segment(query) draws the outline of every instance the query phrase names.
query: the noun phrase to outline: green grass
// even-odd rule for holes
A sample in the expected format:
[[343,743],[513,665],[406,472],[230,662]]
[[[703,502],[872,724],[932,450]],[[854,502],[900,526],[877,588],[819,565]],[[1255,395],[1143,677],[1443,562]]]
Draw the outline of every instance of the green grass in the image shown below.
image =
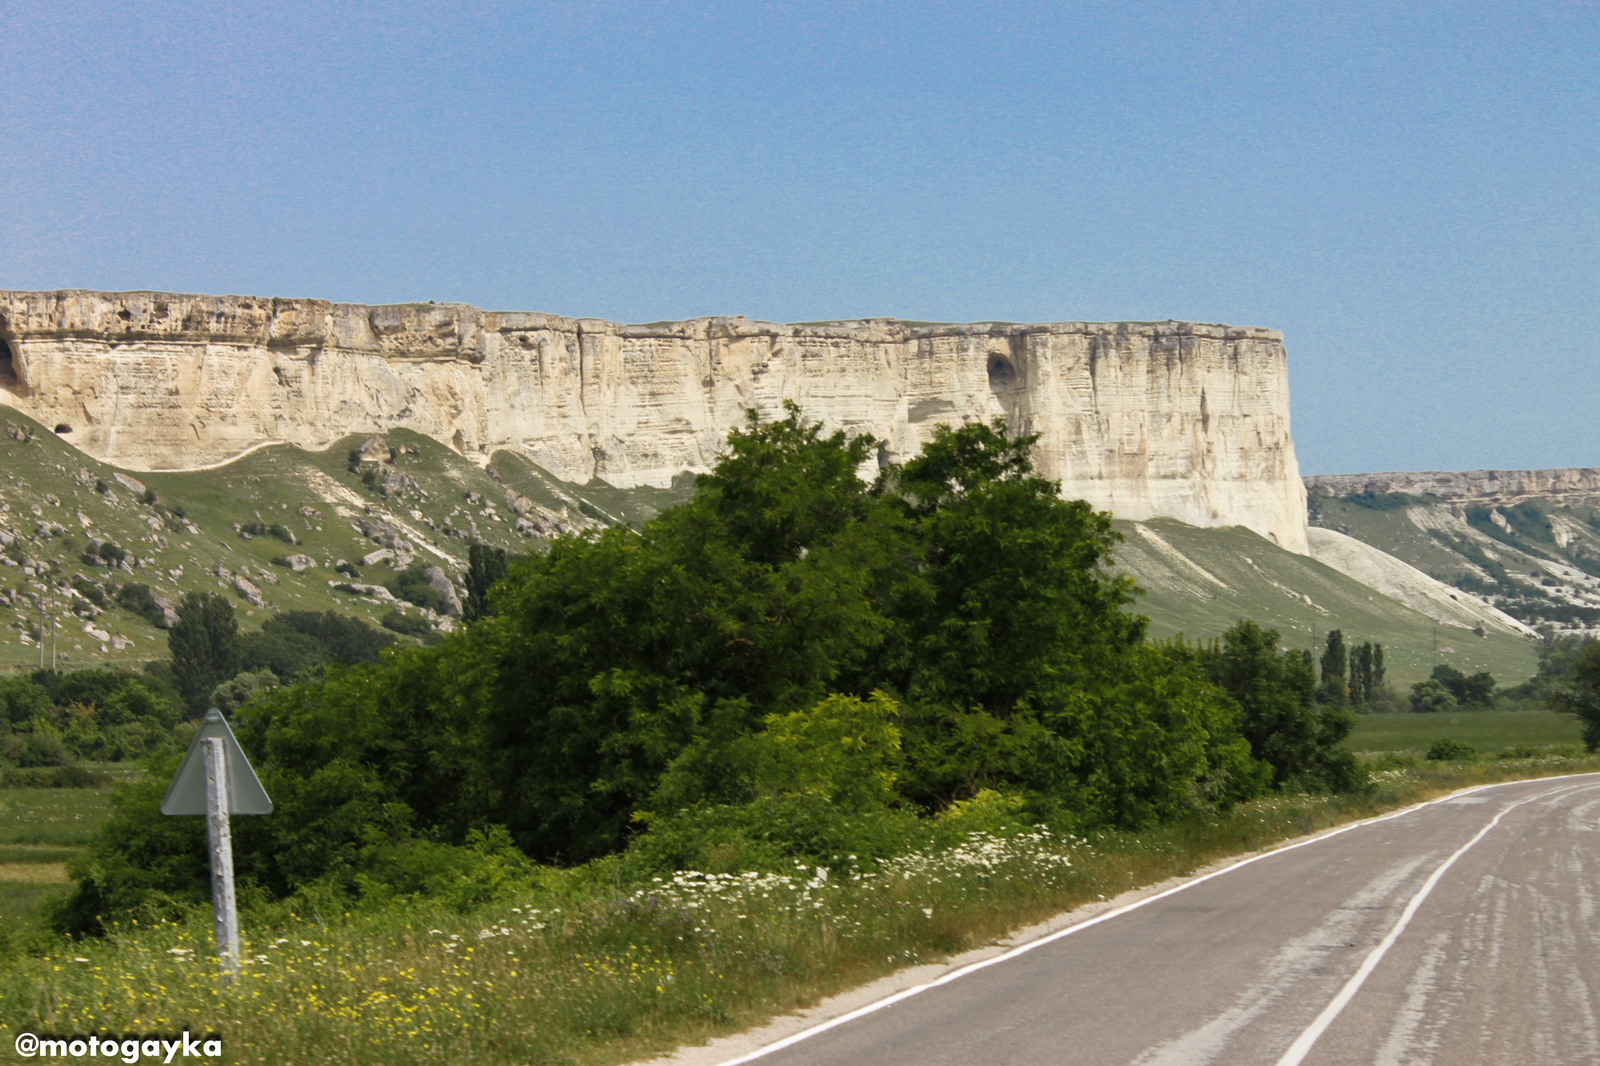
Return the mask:
[[108,816],[107,790],[53,789],[0,789],[0,945],[11,941],[16,934],[34,928],[44,902],[66,895],[71,885],[52,881],[61,875],[59,867],[80,855],[93,832]]
[[[67,863],[82,853],[82,846],[37,844],[14,844],[12,845],[0,845],[0,864],[33,863]],[[0,798],[5,794],[0,791]]]
[[108,790],[98,789],[0,789],[0,845],[84,846],[109,815]]
[[36,932],[42,908],[46,903],[65,897],[72,887],[65,884],[41,884],[0,880],[0,947],[16,935]]
[[[382,435],[391,446],[405,448],[389,470],[411,476],[424,494],[385,499],[348,468],[348,453],[367,438],[350,435],[321,453],[284,445],[262,449],[214,470],[132,473],[167,507],[179,506],[198,534],[168,521],[162,529],[158,511],[114,480],[115,469],[76,450],[47,429],[8,408],[0,422],[33,427],[35,440],[26,444],[0,434],[0,524],[23,535],[22,548],[30,559],[57,564],[63,576],[80,575],[91,581],[141,582],[177,600],[187,591],[219,591],[235,600],[242,630],[255,630],[273,609],[335,610],[376,622],[388,607],[331,589],[329,580],[343,580],[326,566],[340,558],[354,562],[379,548],[354,527],[372,510],[392,515],[424,565],[439,565],[459,577],[466,564],[468,540],[444,534],[445,526],[475,530],[477,539],[521,553],[538,544],[516,532],[504,485],[450,447],[411,431],[397,430]],[[65,614],[55,638],[63,669],[126,664],[166,657],[166,633],[123,609],[114,607],[95,618],[95,625],[133,641],[131,648],[104,650],[82,631],[82,620]],[[627,510],[618,490],[600,484],[583,490],[556,481],[528,462],[506,459],[518,480],[551,485],[538,502],[558,511],[571,500],[569,528],[595,524],[579,512],[578,500],[595,497],[588,506],[607,513]],[[38,668],[40,651],[20,644],[20,631],[37,624],[37,609],[28,604],[0,611],[0,671]],[[89,566],[80,559],[90,535],[115,541],[137,557],[155,562],[133,573]],[[218,565],[247,576],[260,589],[269,609],[252,607],[212,572]],[[257,521],[288,528],[300,543],[292,547],[269,535],[245,540],[232,527]],[[0,565],[0,587],[26,592],[32,579],[18,566]],[[271,561],[296,551],[312,557],[317,566],[298,574]],[[363,583],[386,584],[395,571],[380,563],[361,568]],[[35,539],[35,529],[45,520],[67,527],[67,535]],[[671,490],[648,490],[657,504],[673,498]],[[494,510],[466,502],[468,492],[479,494]],[[303,505],[321,512],[320,518],[298,514]],[[96,480],[109,486],[108,494],[95,491]]]
[[[1131,523],[1115,523],[1127,540],[1117,551],[1117,560],[1147,591],[1134,608],[1152,618],[1151,634],[1159,638],[1181,632],[1190,640],[1216,638],[1242,618],[1278,630],[1286,647],[1322,651],[1321,643],[1331,629],[1342,628],[1347,643],[1373,641],[1384,644],[1388,682],[1399,690],[1430,675],[1434,661],[1432,620],[1317,561],[1285,550],[1245,528],[1200,529],[1162,518],[1137,524],[1171,548],[1169,552]],[[1454,650],[1438,657],[1470,675],[1484,669],[1506,684],[1520,683],[1536,671],[1534,646],[1524,638],[1494,631],[1481,639],[1460,628],[1441,629],[1441,640]]]
[[1345,743],[1348,749],[1360,752],[1424,752],[1433,741],[1446,738],[1470,744],[1481,753],[1491,753],[1520,745],[1534,748],[1580,744],[1582,724],[1572,717],[1541,710],[1522,711],[1466,711],[1437,714],[1379,714],[1359,716],[1357,726]]

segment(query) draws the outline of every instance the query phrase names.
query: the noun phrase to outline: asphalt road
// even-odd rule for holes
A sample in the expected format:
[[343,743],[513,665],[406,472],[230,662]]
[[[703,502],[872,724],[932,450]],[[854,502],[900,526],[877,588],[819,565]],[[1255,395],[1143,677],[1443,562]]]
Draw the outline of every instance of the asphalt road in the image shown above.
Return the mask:
[[1374,1064],[1378,1066],[1600,1064],[1600,774],[1499,785],[1309,841],[1202,879],[900,999],[742,1060],[769,1066],[1011,1066],[1207,1066]]

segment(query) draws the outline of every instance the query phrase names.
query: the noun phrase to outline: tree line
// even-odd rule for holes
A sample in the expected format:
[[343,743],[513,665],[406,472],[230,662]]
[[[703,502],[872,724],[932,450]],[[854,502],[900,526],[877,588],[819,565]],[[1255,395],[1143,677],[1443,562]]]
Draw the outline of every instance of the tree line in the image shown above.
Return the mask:
[[[1000,423],[940,430],[918,455],[866,482],[857,473],[877,453],[874,439],[826,433],[791,407],[784,418],[735,431],[714,470],[698,480],[693,499],[642,526],[560,538],[524,561],[476,553],[465,629],[434,646],[397,649],[363,665],[333,664],[241,703],[234,723],[279,811],[271,816],[234,824],[238,874],[258,890],[278,897],[322,881],[359,895],[382,871],[421,870],[453,849],[502,838],[542,863],[576,863],[619,854],[635,862],[761,865],[891,851],[925,816],[965,802],[1072,829],[1139,828],[1226,807],[1280,788],[1361,789],[1365,775],[1340,744],[1355,720],[1344,707],[1321,702],[1308,656],[1283,650],[1278,633],[1243,621],[1214,643],[1150,642],[1131,579],[1115,572],[1112,520],[1033,471],[1031,436],[1011,436]],[[202,829],[155,813],[167,777],[159,767],[149,783],[125,791],[59,924],[92,932],[102,916],[168,899],[205,898]],[[190,704],[240,666],[246,638],[211,638],[228,627],[207,598],[185,599],[173,637],[175,668]],[[276,627],[252,656],[284,666],[313,651]],[[1359,684],[1382,684],[1381,652],[1360,651]]]

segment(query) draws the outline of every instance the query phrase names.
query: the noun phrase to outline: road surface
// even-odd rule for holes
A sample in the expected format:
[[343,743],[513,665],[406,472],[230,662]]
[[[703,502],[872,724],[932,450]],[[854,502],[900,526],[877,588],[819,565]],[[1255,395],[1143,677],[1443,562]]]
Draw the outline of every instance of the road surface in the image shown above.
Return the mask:
[[923,987],[734,1061],[759,1061],[764,1066],[1208,1066],[1375,1064],[1382,1066],[1524,1066],[1600,1064],[1600,774],[1492,786],[1279,850],[1066,930]]

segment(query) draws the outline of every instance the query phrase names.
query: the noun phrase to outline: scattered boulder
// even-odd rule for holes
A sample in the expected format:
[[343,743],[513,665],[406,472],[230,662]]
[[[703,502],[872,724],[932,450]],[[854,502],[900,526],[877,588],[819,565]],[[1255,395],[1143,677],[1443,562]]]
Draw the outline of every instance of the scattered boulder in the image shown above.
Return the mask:
[[371,566],[383,561],[392,561],[395,557],[394,549],[384,548],[362,557],[361,561],[363,566]]
[[388,443],[378,436],[370,436],[355,450],[358,462],[377,462],[386,463],[390,461],[394,454]]
[[302,553],[296,553],[283,557],[283,563],[293,571],[299,573],[316,566],[316,562],[310,557]]
[[378,487],[384,496],[398,498],[409,494],[426,499],[426,493],[414,479],[405,473],[397,471],[388,475]]
[[266,603],[259,588],[242,576],[236,574],[232,580],[232,587],[253,606],[264,608]]
[[176,608],[176,601],[160,590],[152,589],[150,593],[161,613],[160,628],[170,629],[180,620]]
[[424,570],[423,575],[430,587],[439,593],[444,614],[459,617],[462,613],[460,601],[454,586],[442,568],[435,566]]
[[111,634],[106,630],[96,627],[90,622],[86,622],[82,628],[83,632],[92,638],[102,643],[110,642],[111,638]]
[[141,496],[146,492],[146,486],[141,482],[136,479],[127,476],[119,472],[113,473],[114,479],[125,488]]
[[330,580],[328,583],[330,587],[356,594],[372,597],[381,600],[392,601],[396,598],[388,589],[382,586],[355,582],[340,582]]

